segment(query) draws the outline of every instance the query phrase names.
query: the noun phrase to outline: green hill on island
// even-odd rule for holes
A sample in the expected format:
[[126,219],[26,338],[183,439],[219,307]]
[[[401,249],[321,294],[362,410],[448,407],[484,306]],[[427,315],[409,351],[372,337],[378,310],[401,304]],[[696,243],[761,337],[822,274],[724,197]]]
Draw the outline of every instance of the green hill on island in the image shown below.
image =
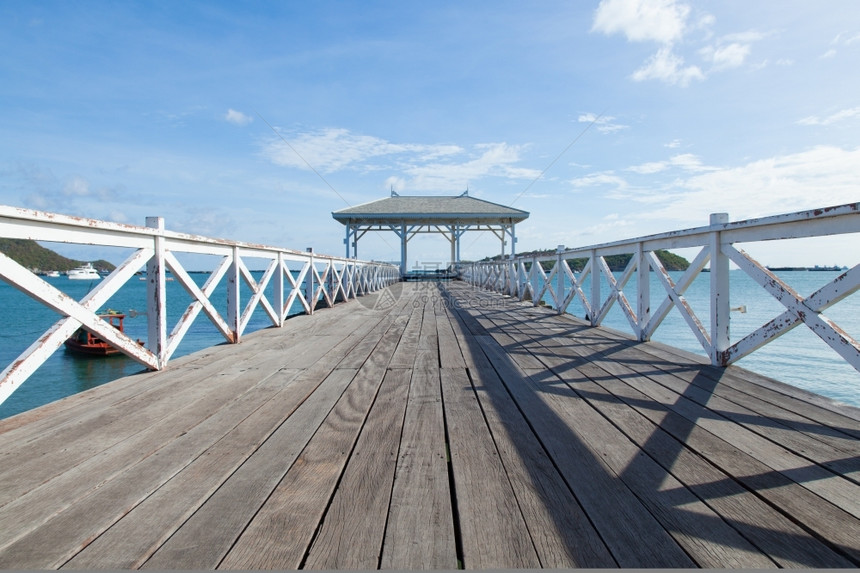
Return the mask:
[[[23,239],[12,239],[0,238],[0,252],[2,252],[18,263],[34,272],[57,271],[64,272],[83,265],[87,261],[78,261],[64,257],[55,252],[40,245],[35,241]],[[116,266],[105,260],[89,261],[97,271],[113,271]]]
[[[655,253],[657,257],[668,271],[684,271],[688,268],[690,263],[685,258],[665,250],[656,250]],[[623,254],[606,256],[605,260],[611,271],[615,272],[619,272],[624,270],[632,257],[632,254]],[[587,258],[576,258],[567,260],[568,264],[573,272],[581,272],[587,263]],[[517,257],[543,256],[555,254],[556,250],[541,250],[521,253],[518,253]],[[550,270],[555,263],[551,261],[545,261],[541,263],[545,270]],[[500,256],[482,259],[485,261],[499,260]]]

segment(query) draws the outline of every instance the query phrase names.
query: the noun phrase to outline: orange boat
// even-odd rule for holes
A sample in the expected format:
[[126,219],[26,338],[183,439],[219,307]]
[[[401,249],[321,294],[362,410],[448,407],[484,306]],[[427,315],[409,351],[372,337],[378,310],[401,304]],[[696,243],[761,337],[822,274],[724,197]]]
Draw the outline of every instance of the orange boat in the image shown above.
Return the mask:
[[[94,334],[81,327],[75,331],[73,335],[64,342],[67,349],[71,351],[92,356],[108,356],[122,353],[118,349]],[[109,311],[105,314],[98,314],[99,317],[105,320],[112,326],[124,333],[123,322],[125,314],[118,313],[113,311]],[[138,344],[143,345],[143,341],[137,340]]]

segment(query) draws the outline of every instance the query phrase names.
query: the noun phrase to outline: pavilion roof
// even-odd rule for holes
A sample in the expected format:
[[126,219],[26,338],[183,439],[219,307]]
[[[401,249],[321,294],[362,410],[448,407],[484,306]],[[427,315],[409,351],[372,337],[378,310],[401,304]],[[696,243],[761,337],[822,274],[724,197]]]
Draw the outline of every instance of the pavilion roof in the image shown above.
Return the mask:
[[409,224],[448,223],[515,223],[523,221],[530,216],[528,212],[488,201],[471,197],[464,193],[459,196],[402,196],[396,195],[332,212],[333,218],[344,224],[391,224],[396,222]]

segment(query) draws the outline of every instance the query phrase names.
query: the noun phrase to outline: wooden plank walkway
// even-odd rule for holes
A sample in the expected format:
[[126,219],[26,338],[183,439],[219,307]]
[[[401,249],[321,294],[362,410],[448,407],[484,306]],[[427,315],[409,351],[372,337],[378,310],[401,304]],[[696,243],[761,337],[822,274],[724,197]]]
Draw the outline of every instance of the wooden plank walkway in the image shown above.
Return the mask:
[[860,412],[739,369],[714,369],[697,357],[655,343],[637,344],[610,330],[588,328],[578,320],[457,283],[408,283],[247,336],[242,344],[218,346],[172,362],[170,370],[128,377],[0,422],[0,568],[285,569],[651,567],[857,567],[860,562]]

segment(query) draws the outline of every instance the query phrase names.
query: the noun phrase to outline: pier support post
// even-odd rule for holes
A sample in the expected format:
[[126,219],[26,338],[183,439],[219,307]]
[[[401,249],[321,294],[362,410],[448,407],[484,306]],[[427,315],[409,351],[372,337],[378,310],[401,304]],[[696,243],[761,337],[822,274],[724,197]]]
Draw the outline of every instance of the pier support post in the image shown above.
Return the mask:
[[277,268],[274,277],[274,291],[275,305],[278,310],[278,327],[283,327],[285,322],[285,318],[287,314],[287,310],[285,307],[285,288],[284,274],[289,271],[286,267],[282,252],[278,252],[276,264]]
[[227,279],[227,317],[228,323],[233,335],[233,343],[238,343],[240,338],[240,325],[241,321],[240,298],[240,281],[241,281],[239,264],[240,256],[238,246],[234,246],[232,250],[232,261]]
[[562,254],[565,249],[565,245],[557,245],[556,274],[555,310],[557,314],[563,314],[562,303],[564,299],[564,288],[565,274],[563,270],[563,261]]
[[345,256],[347,259],[350,258],[350,246],[351,228],[351,224],[347,224],[345,227],[345,236],[344,241],[345,247],[346,253],[345,251]]
[[601,305],[600,285],[601,279],[600,272],[601,274],[600,266],[598,259],[597,251],[592,249],[590,254],[591,272],[591,311],[590,322],[591,326],[599,326],[598,315],[600,313]]
[[305,298],[308,304],[309,308],[308,314],[313,315],[316,304],[315,290],[314,285],[314,273],[315,269],[314,264],[313,248],[310,247],[306,249],[309,257],[308,263],[309,265],[305,278]]
[[640,342],[645,342],[648,338],[646,334],[646,328],[650,320],[650,265],[641,241],[637,245],[635,254],[637,267],[637,337]]
[[401,224],[400,228],[401,250],[401,261],[400,268],[401,276],[405,276],[407,269],[407,245],[408,239],[407,228],[406,224]]
[[[147,342],[147,347],[157,359],[158,369],[163,369],[167,346],[166,276],[164,237],[161,233],[154,235],[154,255],[146,264],[147,288],[147,321],[148,325]],[[163,217],[146,217],[145,221],[147,227],[163,232],[165,228]]]
[[730,301],[729,260],[727,256],[722,253],[720,227],[729,221],[728,213],[716,213],[710,215],[710,225],[714,228],[710,236],[710,287],[711,301],[710,305],[711,347],[710,356],[712,364],[718,366],[725,366],[727,362],[726,352],[730,344]]

